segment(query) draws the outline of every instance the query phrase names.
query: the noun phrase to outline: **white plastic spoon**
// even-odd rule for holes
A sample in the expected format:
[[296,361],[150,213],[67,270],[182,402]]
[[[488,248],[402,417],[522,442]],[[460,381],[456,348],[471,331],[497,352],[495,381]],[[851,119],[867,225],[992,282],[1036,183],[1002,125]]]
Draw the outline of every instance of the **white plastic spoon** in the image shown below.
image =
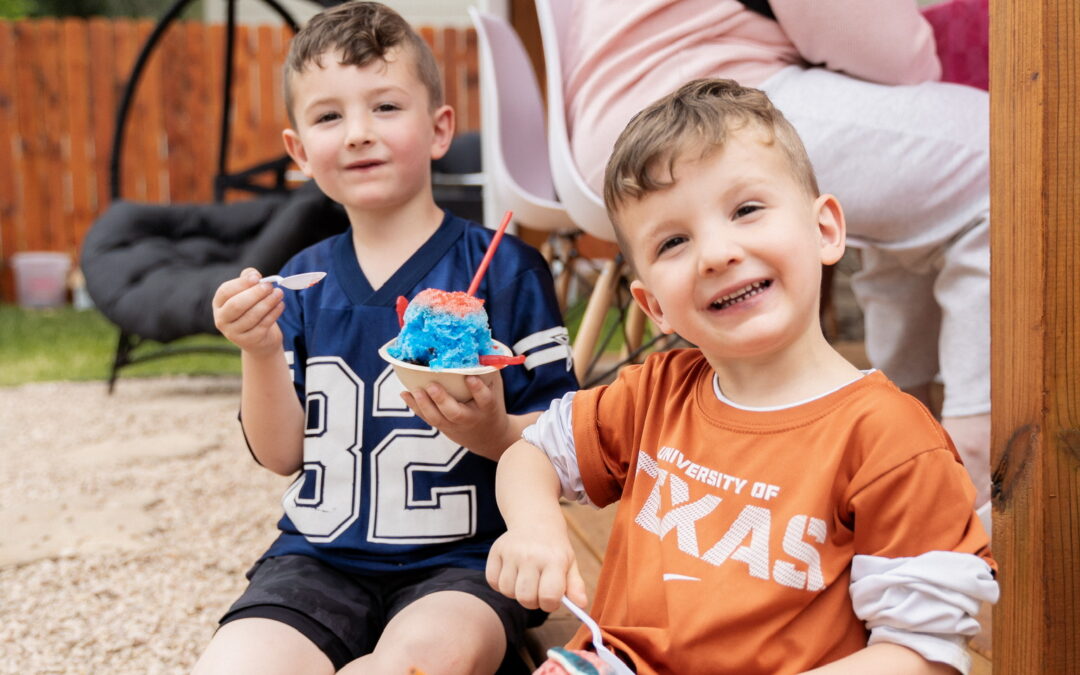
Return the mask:
[[302,290],[314,285],[319,282],[327,275],[325,271],[303,273],[284,277],[279,275],[275,275],[264,277],[259,281],[269,283],[275,283],[284,288],[292,290]]
[[562,603],[588,627],[592,635],[593,644],[597,654],[602,661],[611,667],[617,675],[635,675],[631,669],[603,644],[602,637],[598,624],[593,620],[589,614],[575,604],[568,597],[563,596]]

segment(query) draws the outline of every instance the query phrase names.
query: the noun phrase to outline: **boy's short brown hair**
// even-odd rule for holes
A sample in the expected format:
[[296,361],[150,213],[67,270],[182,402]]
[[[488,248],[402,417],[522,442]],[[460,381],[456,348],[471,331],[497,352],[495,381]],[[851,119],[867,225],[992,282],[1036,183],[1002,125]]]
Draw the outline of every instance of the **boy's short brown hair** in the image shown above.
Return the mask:
[[[769,132],[788,158],[794,177],[815,199],[819,194],[816,178],[804,145],[793,127],[762,91],[740,85],[734,81],[722,79],[699,79],[690,82],[652,104],[634,116],[618,138],[606,168],[604,182],[604,200],[617,235],[620,231],[616,222],[618,210],[628,201],[641,199],[648,194],[670,186],[673,166],[680,157],[696,152],[702,158],[722,147],[729,132],[753,124]],[[656,171],[663,164],[668,171]]]
[[398,47],[413,56],[419,79],[428,91],[430,108],[434,110],[443,104],[443,85],[438,65],[428,45],[402,16],[390,7],[377,2],[350,1],[316,14],[292,39],[284,67],[284,87],[285,101],[290,121],[295,127],[292,94],[291,79],[313,65],[321,68],[321,60],[327,53],[340,52],[341,65],[364,66],[377,59],[385,61],[389,52]]

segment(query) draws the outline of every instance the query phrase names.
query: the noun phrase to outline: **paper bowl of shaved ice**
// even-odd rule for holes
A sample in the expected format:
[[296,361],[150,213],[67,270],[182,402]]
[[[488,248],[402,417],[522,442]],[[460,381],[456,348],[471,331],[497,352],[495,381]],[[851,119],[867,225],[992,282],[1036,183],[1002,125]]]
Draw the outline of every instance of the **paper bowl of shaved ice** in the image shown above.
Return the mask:
[[407,390],[422,388],[431,383],[439,383],[457,400],[464,402],[473,398],[464,379],[469,375],[479,376],[489,387],[501,367],[523,362],[524,357],[515,357],[507,346],[493,339],[482,300],[462,292],[452,292],[426,288],[409,301],[399,297],[398,308],[401,329],[398,336],[380,348],[379,355],[394,367],[395,373]]

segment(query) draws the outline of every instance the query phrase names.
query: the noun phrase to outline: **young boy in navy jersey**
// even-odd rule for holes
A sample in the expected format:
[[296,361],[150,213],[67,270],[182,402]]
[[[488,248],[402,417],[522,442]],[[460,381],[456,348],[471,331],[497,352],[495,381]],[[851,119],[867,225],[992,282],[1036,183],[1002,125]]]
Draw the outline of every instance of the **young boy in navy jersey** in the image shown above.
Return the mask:
[[[396,12],[378,3],[350,2],[316,15],[293,39],[285,69],[286,99],[292,127],[282,132],[287,152],[326,194],[345,207],[352,228],[297,254],[280,273],[328,271],[323,282],[298,293],[260,283],[261,272],[251,269],[220,286],[213,301],[216,326],[242,350],[241,423],[254,458],[281,475],[299,474],[285,494],[280,536],[249,572],[250,586],[228,611],[195,672],[308,673],[408,673],[411,666],[434,674],[507,672],[529,617],[526,610],[488,587],[483,572],[488,549],[505,528],[494,499],[495,461],[550,401],[575,388],[566,337],[548,268],[538,252],[510,236],[503,240],[476,296],[484,299],[494,338],[527,357],[524,365],[507,367],[491,389],[475,377],[468,379],[473,401],[459,404],[437,386],[409,395],[376,351],[398,333],[395,299],[429,288],[465,290],[494,233],[441,210],[433,200],[429,162],[445,154],[454,132],[454,112],[443,101],[438,69],[429,48]],[[438,413],[434,429],[415,414],[403,399]]]

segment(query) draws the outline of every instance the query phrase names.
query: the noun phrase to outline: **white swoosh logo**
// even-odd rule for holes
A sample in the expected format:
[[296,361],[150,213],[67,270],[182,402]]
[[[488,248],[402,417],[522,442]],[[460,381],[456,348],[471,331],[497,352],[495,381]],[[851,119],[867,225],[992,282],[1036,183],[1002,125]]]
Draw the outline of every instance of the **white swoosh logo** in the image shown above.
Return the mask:
[[665,573],[663,576],[663,581],[674,580],[701,581],[701,578],[684,575],[669,573]]

